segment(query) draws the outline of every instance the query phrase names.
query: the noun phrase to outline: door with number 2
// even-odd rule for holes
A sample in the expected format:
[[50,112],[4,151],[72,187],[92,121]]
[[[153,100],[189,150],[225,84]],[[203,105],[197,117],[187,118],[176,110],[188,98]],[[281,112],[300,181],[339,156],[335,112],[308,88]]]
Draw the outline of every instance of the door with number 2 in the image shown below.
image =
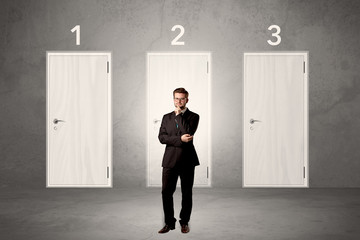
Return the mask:
[[195,172],[194,186],[210,186],[210,173],[209,169],[210,165],[210,92],[210,53],[200,53],[147,53],[147,64],[148,98],[147,96],[148,112],[147,124],[148,130],[148,173],[147,178],[148,186],[161,186],[162,172],[161,162],[166,147],[160,143],[158,139],[159,130],[163,115],[174,110],[173,98],[172,94],[174,89],[179,87],[183,87],[189,91],[189,100],[187,107],[200,115],[200,120],[198,128],[194,136],[194,143],[200,162],[200,166],[197,166]]

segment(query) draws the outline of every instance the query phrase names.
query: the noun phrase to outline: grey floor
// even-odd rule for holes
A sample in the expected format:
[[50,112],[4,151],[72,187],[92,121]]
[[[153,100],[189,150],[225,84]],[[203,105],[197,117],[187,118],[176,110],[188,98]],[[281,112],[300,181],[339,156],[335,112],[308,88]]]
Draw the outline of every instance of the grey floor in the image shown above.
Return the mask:
[[[188,239],[205,240],[214,239],[220,240],[233,239],[310,239],[314,240],[323,239],[360,239],[360,189],[224,189],[210,188],[194,189],[194,202],[192,218],[190,225],[191,231],[187,234],[182,234],[178,225],[175,230],[161,236],[157,232],[163,225],[161,198],[159,188],[146,188],[144,189],[55,189],[29,190],[0,189],[0,239],[52,240],[81,239],[91,240],[110,239]],[[180,205],[180,188],[175,195],[175,211],[178,216]]]

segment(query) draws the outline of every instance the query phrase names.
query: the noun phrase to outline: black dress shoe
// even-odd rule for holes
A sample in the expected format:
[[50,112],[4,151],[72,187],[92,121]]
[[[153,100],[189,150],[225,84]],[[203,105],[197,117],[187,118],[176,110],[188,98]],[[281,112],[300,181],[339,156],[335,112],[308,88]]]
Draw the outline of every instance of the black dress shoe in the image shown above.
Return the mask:
[[190,230],[189,226],[187,225],[189,224],[181,224],[181,232],[184,233],[188,233]]
[[165,225],[162,229],[157,232],[161,234],[169,232],[170,230],[174,230],[176,228],[168,225]]

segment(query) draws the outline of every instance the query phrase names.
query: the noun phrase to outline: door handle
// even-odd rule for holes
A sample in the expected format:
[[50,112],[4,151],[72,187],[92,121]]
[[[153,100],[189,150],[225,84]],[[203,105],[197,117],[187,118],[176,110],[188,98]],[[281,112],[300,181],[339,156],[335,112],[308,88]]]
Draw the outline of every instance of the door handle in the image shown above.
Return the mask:
[[66,122],[64,120],[60,120],[56,118],[53,120],[54,125],[55,124],[57,124],[59,122]]
[[254,124],[256,122],[262,122],[260,120],[250,119],[250,124]]
[[154,118],[153,123],[156,124],[161,121],[159,119],[155,119]]

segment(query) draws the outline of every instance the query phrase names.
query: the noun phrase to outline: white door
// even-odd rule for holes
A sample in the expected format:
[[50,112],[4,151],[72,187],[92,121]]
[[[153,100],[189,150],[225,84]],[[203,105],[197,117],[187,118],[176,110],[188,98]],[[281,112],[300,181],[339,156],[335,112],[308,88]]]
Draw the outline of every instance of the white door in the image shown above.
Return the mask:
[[47,187],[112,187],[112,132],[111,109],[111,77],[110,73],[111,53],[107,52],[47,52]]
[[244,53],[244,109],[243,130],[244,134],[243,145],[243,187],[308,187],[308,101],[307,52],[271,52],[267,53]]
[[195,167],[195,175],[194,186],[210,186],[209,173],[210,175],[210,115],[210,53],[147,53],[147,69],[148,93],[147,97],[148,109],[147,125],[148,129],[148,167],[147,186],[161,186],[162,180],[162,160],[165,149],[165,145],[160,143],[158,137],[160,127],[163,115],[174,110],[173,97],[173,90],[179,87],[184,87],[189,93],[189,101],[187,106],[190,110],[199,114],[200,116],[199,126],[194,136],[194,145],[200,161],[200,166]]

